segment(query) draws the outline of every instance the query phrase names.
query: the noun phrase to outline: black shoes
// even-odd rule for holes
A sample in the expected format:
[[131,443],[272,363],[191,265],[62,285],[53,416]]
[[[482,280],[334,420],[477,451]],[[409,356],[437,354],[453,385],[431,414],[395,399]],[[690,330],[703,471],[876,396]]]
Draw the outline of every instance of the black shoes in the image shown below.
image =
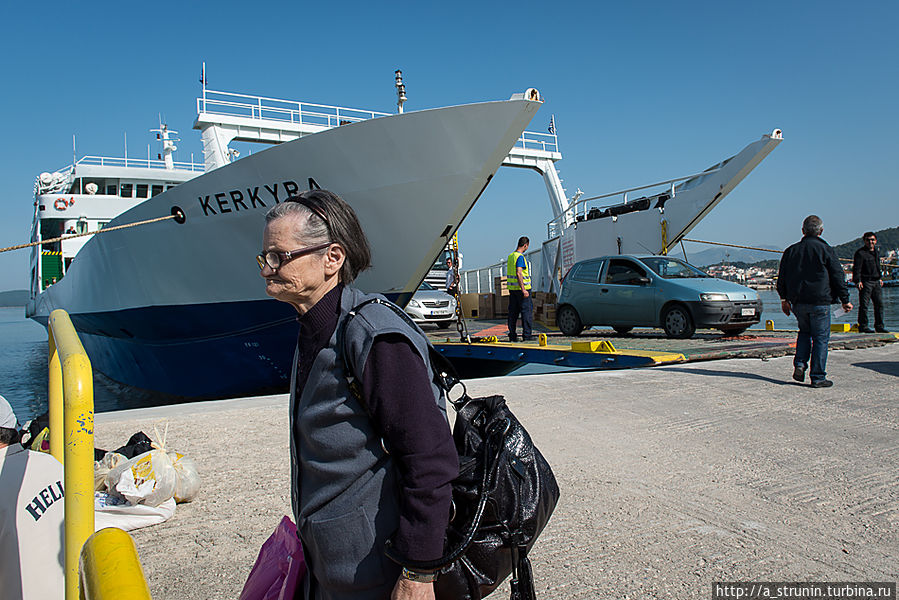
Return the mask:
[[861,333],[875,333],[875,330],[874,330],[869,327],[863,327],[859,326],[858,331]]
[[833,386],[833,382],[831,380],[823,379],[824,380],[813,381],[810,383],[810,387],[815,388],[828,388]]
[[875,328],[875,331],[878,333],[890,333],[887,329],[883,328]]
[[797,365],[794,369],[792,377],[795,381],[799,382],[803,382],[805,377],[805,368]]

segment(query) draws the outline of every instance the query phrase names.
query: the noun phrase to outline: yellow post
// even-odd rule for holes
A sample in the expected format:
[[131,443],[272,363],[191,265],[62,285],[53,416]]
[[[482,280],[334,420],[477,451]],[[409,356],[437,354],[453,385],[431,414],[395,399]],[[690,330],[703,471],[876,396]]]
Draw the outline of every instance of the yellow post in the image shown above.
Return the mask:
[[774,321],[769,319],[770,320],[766,320],[765,325],[766,330],[771,331],[775,330],[774,329]]
[[56,310],[51,313],[48,327],[62,371],[64,448],[65,528],[65,554],[66,600],[79,600],[78,562],[81,550],[86,540],[94,533],[93,438],[93,397],[92,374],[90,362],[67,313],[62,310]]
[[62,368],[53,335],[48,331],[49,359],[49,369],[48,390],[49,410],[50,452],[60,463],[64,464],[64,446],[63,439],[64,435],[63,412],[63,381]]
[[151,596],[137,553],[135,545],[129,534],[117,528],[106,528],[94,534],[87,540],[81,553],[82,591],[84,600],[150,600]]

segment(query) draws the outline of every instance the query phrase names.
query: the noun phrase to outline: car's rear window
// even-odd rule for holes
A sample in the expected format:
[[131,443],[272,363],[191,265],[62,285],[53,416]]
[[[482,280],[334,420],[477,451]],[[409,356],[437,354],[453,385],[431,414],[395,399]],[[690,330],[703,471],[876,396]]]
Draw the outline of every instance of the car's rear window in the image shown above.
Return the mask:
[[603,262],[601,261],[591,261],[578,265],[577,269],[571,278],[576,281],[590,283],[598,283],[599,279],[599,275]]

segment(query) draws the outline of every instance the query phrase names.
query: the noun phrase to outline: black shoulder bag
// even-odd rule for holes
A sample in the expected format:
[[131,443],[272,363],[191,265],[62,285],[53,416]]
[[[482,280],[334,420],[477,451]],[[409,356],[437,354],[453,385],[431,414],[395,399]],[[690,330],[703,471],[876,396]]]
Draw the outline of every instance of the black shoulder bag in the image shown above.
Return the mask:
[[[536,598],[528,553],[551,516],[560,494],[557,483],[551,468],[526,431],[509,409],[502,396],[471,398],[447,359],[428,344],[429,358],[435,381],[457,413],[452,435],[460,461],[460,474],[452,483],[452,513],[446,534],[444,556],[434,561],[410,561],[396,554],[388,543],[386,555],[408,569],[419,571],[441,571],[434,585],[437,600],[479,600],[492,592],[511,574],[511,600],[532,600]],[[351,318],[365,305],[375,303],[387,306],[417,330],[410,318],[392,303],[376,298],[362,303],[351,310],[341,326],[343,331]],[[348,365],[343,334],[340,341],[346,374],[352,393],[361,401],[361,390]],[[454,400],[448,394],[457,384],[462,387],[462,396]]]

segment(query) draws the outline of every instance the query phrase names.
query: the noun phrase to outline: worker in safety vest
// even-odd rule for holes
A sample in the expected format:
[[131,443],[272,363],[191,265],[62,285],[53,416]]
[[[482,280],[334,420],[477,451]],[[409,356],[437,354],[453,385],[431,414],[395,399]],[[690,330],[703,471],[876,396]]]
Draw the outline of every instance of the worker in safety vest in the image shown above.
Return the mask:
[[522,340],[527,341],[533,339],[532,332],[532,313],[531,282],[528,262],[524,255],[529,246],[529,237],[523,236],[519,238],[516,250],[509,255],[507,261],[507,286],[509,293],[508,334],[510,341],[518,341],[516,326],[519,313],[521,314],[522,324]]

